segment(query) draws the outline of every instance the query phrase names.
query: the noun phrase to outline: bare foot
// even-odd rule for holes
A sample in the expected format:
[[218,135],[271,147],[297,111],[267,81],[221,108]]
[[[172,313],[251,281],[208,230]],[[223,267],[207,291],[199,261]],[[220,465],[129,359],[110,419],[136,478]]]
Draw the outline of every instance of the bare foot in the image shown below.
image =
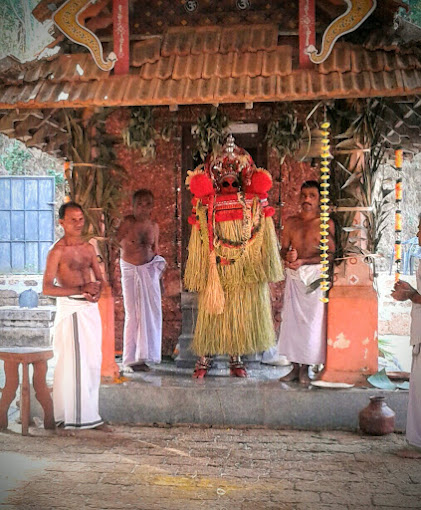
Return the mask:
[[396,452],[396,455],[402,458],[417,459],[421,459],[421,449],[419,450],[408,448],[406,449],[400,450]]
[[92,428],[92,430],[106,432],[113,432],[114,429],[108,425],[104,423],[102,424],[101,424],[96,427]]
[[306,384],[306,385],[310,384],[311,380],[308,374],[308,365],[301,365],[299,372],[299,382],[302,384]]
[[279,381],[284,382],[291,382],[295,381],[299,379],[299,366],[300,365],[293,363],[293,369],[286,375],[280,378]]
[[148,372],[150,371],[150,367],[145,363],[137,363],[139,364],[131,365],[132,370],[135,372]]

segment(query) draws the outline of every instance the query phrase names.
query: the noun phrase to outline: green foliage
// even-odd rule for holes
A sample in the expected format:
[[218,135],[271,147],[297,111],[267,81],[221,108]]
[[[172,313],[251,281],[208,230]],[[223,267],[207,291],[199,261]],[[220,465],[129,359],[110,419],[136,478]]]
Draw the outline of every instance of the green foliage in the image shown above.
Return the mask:
[[404,3],[408,4],[410,8],[408,14],[405,9],[401,8],[400,13],[403,18],[421,27],[421,0],[404,0]]
[[[10,54],[21,62],[32,60],[50,44],[53,39],[48,30],[48,23],[39,23],[32,14],[32,11],[39,2],[39,0],[0,0],[0,8],[1,12],[0,21],[0,60]],[[58,50],[49,50],[51,54]]]
[[21,148],[21,144],[15,141],[13,145],[5,149],[5,153],[0,155],[0,162],[2,165],[10,175],[25,175],[25,162],[29,160],[32,156],[25,150]]
[[123,141],[130,147],[140,149],[142,154],[142,157],[146,159],[154,159],[156,151],[155,140],[157,132],[153,124],[153,112],[151,107],[134,107],[130,109],[131,114],[129,124],[123,133]]
[[296,111],[290,105],[280,105],[274,115],[274,119],[269,123],[266,138],[268,146],[276,150],[277,154],[280,159],[280,163],[282,163],[286,155],[292,156],[300,147],[302,142],[303,130],[302,124],[298,122]]
[[227,116],[221,112],[218,108],[212,107],[210,112],[200,117],[197,122],[194,134],[195,144],[193,151],[193,159],[204,161],[208,153],[219,150],[219,149],[223,144],[228,133],[229,120]]
[[47,169],[46,174],[47,172],[47,175],[54,177],[55,181],[55,186],[58,186],[64,184],[65,180],[63,173],[64,172],[60,172],[53,170],[55,169]]
[[[331,188],[330,188],[333,205],[341,207],[357,207],[372,208],[362,212],[364,220],[362,225],[353,227],[353,222],[356,212],[351,210],[347,212],[340,212],[335,215],[335,219],[339,226],[338,239],[341,251],[337,256],[345,256],[351,253],[356,253],[368,256],[375,254],[387,223],[388,216],[393,208],[392,196],[393,190],[385,189],[379,170],[384,154],[384,145],[382,136],[382,129],[378,121],[384,105],[379,101],[368,100],[356,102],[353,110],[348,112],[348,128],[335,138],[340,140],[335,147],[335,159],[332,166]],[[355,231],[360,231],[361,236],[355,236],[349,235]],[[366,248],[361,247],[361,240],[366,241]]]

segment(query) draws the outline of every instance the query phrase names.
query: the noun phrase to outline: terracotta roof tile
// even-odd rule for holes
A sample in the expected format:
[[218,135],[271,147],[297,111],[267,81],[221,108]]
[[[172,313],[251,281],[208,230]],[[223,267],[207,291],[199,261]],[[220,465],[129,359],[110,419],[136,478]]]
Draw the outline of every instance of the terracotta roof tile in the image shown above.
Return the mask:
[[246,95],[247,99],[252,101],[254,97],[258,96],[263,99],[270,99],[275,97],[276,93],[276,85],[277,77],[275,76],[269,77],[267,78],[259,76],[254,78],[252,77],[247,78]]
[[352,51],[349,46],[345,44],[337,43],[334,47],[331,54],[329,56],[324,62],[320,64],[319,71],[320,73],[325,74],[332,72],[347,72],[351,70],[351,55]]
[[230,53],[225,55],[219,54],[215,55],[209,54],[204,56],[204,60],[202,77],[206,79],[227,77],[231,76],[233,65],[234,57],[234,53]]
[[139,80],[137,76],[131,76],[127,81],[126,77],[126,85],[122,92],[122,101],[126,104],[131,104],[135,105],[140,104],[153,104],[152,100],[155,96],[156,89],[157,89],[159,84],[163,83],[167,83],[169,82],[156,79],[150,80]]
[[43,78],[47,78],[56,83],[64,81],[82,81],[99,80],[108,77],[110,73],[101,70],[95,63],[90,54],[84,53],[85,54],[62,55],[58,58],[50,62],[45,63],[40,72]]
[[363,49],[363,48],[354,47],[351,52],[351,68],[353,72],[359,73],[365,71],[370,71],[377,72],[383,70],[385,66],[384,52],[381,50],[375,52]]
[[209,53],[216,53],[219,51],[219,47],[221,38],[221,29],[218,27],[200,27],[196,30],[191,52],[192,54]]
[[235,26],[233,27],[227,27],[223,28],[222,33],[219,52],[224,53],[239,51],[247,51],[249,44],[249,32],[242,27]]
[[287,97],[292,97],[293,95],[294,78],[292,74],[287,76],[276,76],[276,95],[278,98]]
[[240,102],[245,100],[245,90],[243,86],[244,78],[230,78],[222,81],[226,81],[227,87],[223,90],[225,90],[225,94],[223,96],[223,100],[229,102]]
[[43,85],[40,90],[36,98],[41,103],[53,104],[60,108],[61,102],[68,101],[71,90],[77,88],[71,82],[55,83],[47,82],[43,82]]
[[265,76],[269,76],[276,75],[281,76],[290,74],[292,70],[292,50],[291,46],[284,45],[278,47],[273,51],[268,51],[263,54],[262,75]]
[[0,88],[0,105],[5,108],[56,107],[72,107],[94,105],[147,105],[220,103],[254,101],[286,101],[320,99],[339,97],[371,97],[385,95],[403,95],[421,93],[421,62],[415,54],[368,50],[354,44],[339,42],[326,62],[309,70],[293,68],[294,44],[276,46],[277,28],[271,24],[244,28],[239,26],[227,27],[173,28],[162,38],[152,38],[134,44],[131,59],[133,65],[128,76],[117,76],[101,71],[88,53],[61,56],[30,66],[21,65],[5,67],[0,77],[8,86]]
[[228,27],[223,27],[222,32],[221,41],[219,51],[222,53],[226,53],[234,51],[249,51],[251,52],[261,50],[274,50],[277,44],[278,30],[277,25],[267,24],[244,28],[246,27],[240,25]]
[[192,46],[195,38],[195,29],[191,28],[182,28],[177,27],[173,28],[169,28],[167,32],[164,36],[163,42],[161,48],[161,56],[180,55],[188,55],[191,51]]
[[49,67],[49,62],[41,62],[39,66],[34,66],[24,73],[23,79],[27,82],[34,82],[38,81],[42,76],[43,78],[43,69],[47,67]]
[[154,78],[165,79],[169,79],[173,72],[174,64],[176,57],[173,55],[169,57],[163,57],[158,61],[152,64],[148,63],[141,67],[140,72],[140,77],[143,79],[150,80]]
[[360,97],[365,97],[363,96],[369,95],[371,88],[370,76],[368,72],[363,72],[359,73],[352,73],[355,84],[354,90],[358,93]]
[[176,80],[184,78],[197,79],[201,78],[204,60],[204,55],[203,54],[199,55],[177,56],[175,58],[174,66],[172,76],[172,78]]
[[257,52],[245,52],[241,53],[239,52],[234,53],[234,57],[232,73],[231,73],[233,77],[249,76],[252,77],[260,76],[262,74],[263,54],[262,50]]
[[394,71],[391,72],[378,73],[382,75],[384,89],[390,92],[399,92],[404,93],[404,86],[401,71]]
[[174,80],[169,80],[165,81],[159,80],[157,82],[157,86],[155,91],[154,98],[157,104],[176,104],[178,103],[177,99],[182,100],[184,104],[185,93],[189,80],[184,79],[176,81]]
[[249,51],[257,50],[273,50],[276,48],[278,40],[278,27],[276,23],[272,25],[256,25],[252,26],[251,30],[250,45],[248,48]]
[[420,87],[421,85],[421,72],[418,70],[403,70],[401,71],[402,75],[404,88],[406,92],[411,93],[412,90]]
[[185,92],[185,97],[193,99],[193,97],[196,103],[200,97],[204,103],[212,103],[214,99],[214,95],[216,80],[209,80],[201,79],[199,80],[189,80]]
[[160,59],[160,51],[161,47],[162,39],[161,37],[154,37],[142,41],[136,42],[132,45],[130,55],[130,62],[132,66],[138,67],[143,65],[147,63],[153,63]]

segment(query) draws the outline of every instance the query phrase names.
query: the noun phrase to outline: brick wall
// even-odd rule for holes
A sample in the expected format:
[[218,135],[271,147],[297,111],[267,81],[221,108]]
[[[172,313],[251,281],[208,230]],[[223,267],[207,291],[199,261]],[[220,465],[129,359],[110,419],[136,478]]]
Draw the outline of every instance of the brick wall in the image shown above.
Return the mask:
[[[179,266],[180,256],[180,244],[175,241],[181,239],[181,229],[180,218],[175,218],[176,190],[181,188],[181,137],[179,128],[169,143],[160,139],[156,139],[156,157],[153,161],[143,162],[140,150],[133,149],[121,144],[115,147],[118,161],[126,170],[129,177],[126,187],[127,197],[123,206],[123,215],[131,214],[131,196],[134,191],[140,188],[148,188],[154,193],[155,201],[152,217],[158,223],[160,231],[160,254],[167,260],[167,268],[163,277],[165,291],[163,299],[163,356],[172,354],[181,330],[180,294],[181,290],[181,271]],[[124,314],[119,268],[116,266],[114,286],[116,314],[115,320],[116,326],[116,351],[122,351],[122,341]],[[128,111],[123,109],[117,111],[108,118],[106,127],[109,134],[119,135],[127,124],[128,118]],[[177,210],[181,211],[180,203]]]

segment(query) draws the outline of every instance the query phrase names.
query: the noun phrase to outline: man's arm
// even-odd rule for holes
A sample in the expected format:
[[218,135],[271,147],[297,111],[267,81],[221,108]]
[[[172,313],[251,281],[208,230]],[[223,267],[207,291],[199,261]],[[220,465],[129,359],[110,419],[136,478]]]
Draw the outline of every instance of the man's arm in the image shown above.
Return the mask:
[[129,227],[129,222],[130,224],[128,217],[126,216],[122,221],[117,231],[117,234],[116,237],[119,244],[122,240],[127,234]]
[[414,303],[421,304],[421,296],[416,289],[415,289],[408,283],[400,280],[395,283],[394,289],[391,294],[394,299],[398,301],[405,301],[409,300]]
[[54,246],[50,251],[47,257],[46,266],[43,278],[43,287],[42,291],[45,296],[62,297],[77,294],[81,294],[83,290],[81,286],[67,287],[55,286],[54,281],[57,275],[61,255],[61,251],[60,247]]
[[291,243],[290,228],[290,218],[285,221],[284,227],[282,231],[281,242],[281,258],[286,261],[286,256],[290,248]]
[[99,299],[104,281],[101,269],[99,265],[95,248],[91,245],[89,245],[92,253],[91,265],[96,281],[99,285],[98,291],[93,294],[93,298],[98,299]]
[[154,223],[154,242],[152,247],[154,252],[156,255],[159,254],[159,227],[157,223]]

